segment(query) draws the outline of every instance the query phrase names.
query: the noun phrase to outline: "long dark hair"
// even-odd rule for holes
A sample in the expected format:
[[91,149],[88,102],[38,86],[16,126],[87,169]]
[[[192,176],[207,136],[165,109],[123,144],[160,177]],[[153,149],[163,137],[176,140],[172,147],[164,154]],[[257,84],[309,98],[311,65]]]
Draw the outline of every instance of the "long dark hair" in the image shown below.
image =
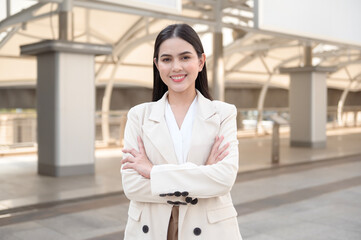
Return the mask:
[[[161,31],[158,35],[155,42],[153,59],[157,59],[155,60],[158,61],[158,57],[160,45],[166,40],[172,38],[178,37],[186,41],[191,44],[194,48],[199,58],[201,57],[204,52],[202,44],[200,39],[198,35],[190,25],[184,24],[174,24],[168,26]],[[165,94],[168,89],[167,85],[161,80],[160,74],[154,62],[153,63],[153,94],[152,101],[158,101]],[[208,85],[207,71],[205,62],[201,72],[198,73],[195,84],[196,89],[198,89],[203,96],[211,100],[213,100],[209,92]]]

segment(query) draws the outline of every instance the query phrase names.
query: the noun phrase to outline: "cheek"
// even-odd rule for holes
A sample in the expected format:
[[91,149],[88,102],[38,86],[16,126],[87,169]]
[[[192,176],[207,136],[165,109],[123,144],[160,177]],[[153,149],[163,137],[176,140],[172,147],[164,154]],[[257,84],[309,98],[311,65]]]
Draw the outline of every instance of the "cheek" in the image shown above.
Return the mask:
[[158,67],[158,71],[159,71],[161,75],[167,74],[169,70],[169,67],[168,66],[164,64],[160,64]]
[[192,62],[192,63],[187,64],[186,69],[187,67],[188,72],[190,72],[194,74],[198,74],[198,70],[199,68],[196,62]]
[[161,80],[165,83],[164,84],[168,85],[167,81],[168,81],[169,68],[165,67],[167,66],[162,65],[164,66],[160,66],[159,64],[158,69],[160,76]]

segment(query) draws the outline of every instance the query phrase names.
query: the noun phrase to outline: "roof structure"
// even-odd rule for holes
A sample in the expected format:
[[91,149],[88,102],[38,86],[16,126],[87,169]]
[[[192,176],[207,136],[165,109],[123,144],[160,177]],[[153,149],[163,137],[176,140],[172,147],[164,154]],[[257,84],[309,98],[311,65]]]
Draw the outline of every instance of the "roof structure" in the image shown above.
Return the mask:
[[[261,30],[254,27],[254,0],[182,0],[182,10],[181,14],[163,12],[93,0],[73,0],[73,41],[102,44],[109,44],[113,46],[113,54],[106,56],[96,56],[96,85],[144,86],[152,88],[152,60],[154,39],[160,30],[170,23],[185,22],[191,24],[200,35],[205,48],[207,57],[208,71],[212,70],[212,34],[215,26],[220,25],[223,29],[224,60],[225,66],[225,86],[239,87],[246,86],[278,87],[288,89],[289,85],[289,75],[280,74],[280,68],[303,66],[304,50],[305,45],[312,47],[313,59],[313,65],[326,67],[333,66],[338,70],[327,75],[327,84],[329,88],[343,89],[345,91],[361,91],[361,47],[342,43],[324,41]],[[48,39],[58,39],[58,14],[62,0],[28,0],[25,8],[17,12],[7,11],[7,16],[0,21],[0,87],[15,86],[36,86],[36,58],[29,56],[20,56],[20,46]],[[17,3],[18,1],[7,0],[8,3]]]

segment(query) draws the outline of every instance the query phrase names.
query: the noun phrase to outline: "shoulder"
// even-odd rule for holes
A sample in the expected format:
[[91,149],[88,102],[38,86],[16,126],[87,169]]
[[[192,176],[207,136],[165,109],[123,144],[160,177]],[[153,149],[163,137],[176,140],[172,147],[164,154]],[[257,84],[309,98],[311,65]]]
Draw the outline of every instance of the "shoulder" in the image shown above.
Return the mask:
[[235,117],[237,114],[237,107],[236,109],[235,105],[231,104],[216,100],[213,100],[212,103],[216,111],[221,117],[221,119],[225,119],[226,118],[234,115]]
[[147,103],[142,103],[135,106],[131,108],[128,112],[128,119],[137,118],[137,119],[142,118],[147,114],[154,104],[154,102],[145,102]]

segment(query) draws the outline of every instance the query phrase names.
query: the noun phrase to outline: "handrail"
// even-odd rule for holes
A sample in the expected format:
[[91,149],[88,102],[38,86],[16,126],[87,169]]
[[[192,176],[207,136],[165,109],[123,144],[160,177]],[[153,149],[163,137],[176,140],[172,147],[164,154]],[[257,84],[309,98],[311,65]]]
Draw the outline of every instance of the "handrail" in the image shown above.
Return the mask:
[[[0,149],[22,146],[36,146],[37,135],[36,131],[37,125],[36,112],[7,113],[1,112],[0,115]],[[124,131],[128,110],[114,110],[103,113],[105,112],[98,111],[95,113],[96,135],[96,144],[102,144],[103,142],[101,131],[101,116],[108,113],[109,119],[110,137],[114,145],[122,146]],[[256,108],[238,108],[237,123],[239,132],[239,136],[258,136],[255,131],[258,112]],[[346,120],[346,124],[345,127],[361,127],[361,106],[345,106],[343,115]],[[271,134],[272,128],[271,115],[277,113],[287,119],[289,112],[289,108],[281,107],[279,108],[264,108],[263,114],[265,119],[262,122],[266,131],[264,132],[262,136]],[[337,124],[337,106],[332,106],[327,108],[328,122],[328,128],[340,128]]]

